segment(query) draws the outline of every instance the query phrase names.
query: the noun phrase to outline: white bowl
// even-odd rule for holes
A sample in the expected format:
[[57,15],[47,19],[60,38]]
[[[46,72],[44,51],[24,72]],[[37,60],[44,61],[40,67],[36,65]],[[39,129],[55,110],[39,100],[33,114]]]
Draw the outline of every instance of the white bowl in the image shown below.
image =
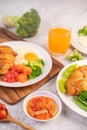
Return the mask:
[[[46,122],[54,119],[60,115],[62,109],[62,105],[60,100],[57,96],[52,93],[48,91],[38,91],[34,92],[30,94],[24,99],[23,106],[24,111],[27,116],[32,119],[36,121]],[[26,107],[29,100],[35,97],[39,97],[37,96],[42,96],[49,97],[53,99],[54,99],[54,100],[56,103],[58,107],[58,113],[53,117],[49,119],[45,120],[36,119],[34,118],[30,115],[29,114],[27,111]]]

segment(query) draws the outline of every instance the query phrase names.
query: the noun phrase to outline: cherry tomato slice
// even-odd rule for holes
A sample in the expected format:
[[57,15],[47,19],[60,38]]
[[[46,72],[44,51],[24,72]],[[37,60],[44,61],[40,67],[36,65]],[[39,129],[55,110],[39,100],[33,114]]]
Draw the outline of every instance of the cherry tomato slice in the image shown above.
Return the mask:
[[7,115],[7,111],[2,109],[1,111],[0,109],[0,120],[5,118]]
[[1,78],[2,81],[7,82],[6,74],[5,76],[4,74]]
[[16,79],[14,73],[10,71],[8,71],[7,75],[6,73],[7,82],[12,83],[16,81]]
[[0,103],[0,110],[4,109],[5,111],[6,109],[6,108],[4,104]]

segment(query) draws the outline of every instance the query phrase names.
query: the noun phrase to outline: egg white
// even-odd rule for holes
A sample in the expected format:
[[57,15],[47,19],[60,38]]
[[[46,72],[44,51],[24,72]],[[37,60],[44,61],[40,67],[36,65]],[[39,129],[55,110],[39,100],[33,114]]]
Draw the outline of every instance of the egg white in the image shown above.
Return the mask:
[[17,52],[17,55],[15,59],[15,64],[19,64],[23,63],[27,64],[28,62],[24,57],[24,56],[26,53],[30,53],[31,52],[36,54],[36,52],[30,48],[24,47],[22,48],[21,48],[15,52]]

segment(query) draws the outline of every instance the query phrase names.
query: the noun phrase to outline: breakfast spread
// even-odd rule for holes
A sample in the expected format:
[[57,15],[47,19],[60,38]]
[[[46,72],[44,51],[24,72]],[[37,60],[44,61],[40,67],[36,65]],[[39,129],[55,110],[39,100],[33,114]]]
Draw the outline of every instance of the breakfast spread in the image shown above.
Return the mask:
[[9,46],[3,45],[1,46],[0,47],[0,77],[1,81],[7,82],[10,83],[19,82],[23,83],[27,81],[28,79],[32,79],[37,77],[38,76],[42,73],[42,71],[44,64],[43,60],[39,58],[39,57],[34,51],[29,48],[25,47],[26,48],[20,48],[20,50],[16,52]]

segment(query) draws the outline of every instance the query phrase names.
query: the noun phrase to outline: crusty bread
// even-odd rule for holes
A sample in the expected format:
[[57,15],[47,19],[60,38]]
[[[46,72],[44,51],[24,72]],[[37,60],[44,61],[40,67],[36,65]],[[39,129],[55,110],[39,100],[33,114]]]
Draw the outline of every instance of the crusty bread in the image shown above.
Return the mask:
[[17,54],[11,47],[7,46],[0,46],[0,75],[7,73],[7,72],[12,65],[14,65],[15,57]]
[[4,53],[13,55],[14,56],[18,55],[17,54],[11,47],[5,45],[1,45],[3,46],[0,46],[0,54],[4,54]]

